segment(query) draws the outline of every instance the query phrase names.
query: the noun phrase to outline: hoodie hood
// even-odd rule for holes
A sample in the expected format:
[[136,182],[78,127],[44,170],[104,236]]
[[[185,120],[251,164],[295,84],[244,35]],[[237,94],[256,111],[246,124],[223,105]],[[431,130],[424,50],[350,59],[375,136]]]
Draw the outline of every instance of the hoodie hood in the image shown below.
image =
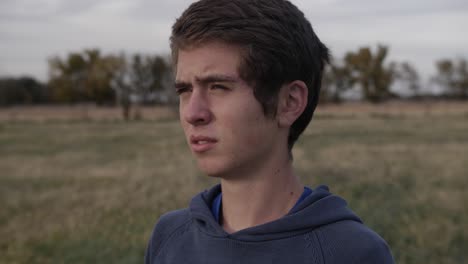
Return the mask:
[[194,223],[201,231],[211,236],[218,237],[226,237],[243,241],[263,241],[288,237],[308,232],[316,228],[339,221],[350,220],[362,223],[359,217],[348,208],[345,200],[337,196],[330,193],[327,186],[322,185],[312,190],[312,193],[303,200],[295,209],[284,216],[274,221],[241,230],[228,235],[215,219],[211,211],[211,205],[216,196],[221,192],[221,186],[218,184],[212,188],[197,195],[193,198],[190,204],[190,213]]

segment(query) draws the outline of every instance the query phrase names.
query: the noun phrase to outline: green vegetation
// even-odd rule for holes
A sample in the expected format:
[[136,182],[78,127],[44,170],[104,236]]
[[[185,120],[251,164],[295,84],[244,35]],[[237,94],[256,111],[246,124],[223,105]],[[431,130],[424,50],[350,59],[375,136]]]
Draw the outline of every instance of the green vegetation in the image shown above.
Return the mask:
[[[0,124],[0,263],[142,263],[146,243],[155,222],[163,212],[186,206],[193,195],[215,183],[198,172],[187,148],[178,122],[174,120],[126,122],[120,121],[7,121]],[[332,191],[344,197],[365,222],[379,233],[389,242],[398,263],[461,263],[468,258],[468,191],[468,116],[466,112],[415,115],[355,113],[351,109],[336,113],[319,113],[294,150],[295,164],[304,182],[310,186],[329,185]]]
[[[47,104],[72,105],[82,103],[95,104],[99,106],[114,106],[119,105],[122,109],[122,117],[127,120],[140,118],[139,108],[150,105],[176,105],[177,99],[173,86],[174,74],[169,55],[142,54],[136,53],[132,55],[103,53],[98,49],[87,49],[71,52],[64,56],[52,56],[48,62],[49,78],[44,84],[31,77],[0,76],[0,108],[9,106]],[[399,98],[420,101],[424,99],[443,100],[447,99],[464,101],[468,100],[468,58],[463,57],[438,59],[434,64],[436,73],[428,79],[422,77],[412,63],[407,61],[389,61],[390,47],[385,45],[377,45],[376,47],[364,46],[346,52],[342,58],[334,57],[323,73],[322,85],[320,98],[321,102],[331,102],[338,103],[350,99],[350,95],[362,97],[362,101],[377,103],[382,103]],[[423,89],[426,81],[432,85],[432,89]],[[434,87],[442,91],[434,93]]]

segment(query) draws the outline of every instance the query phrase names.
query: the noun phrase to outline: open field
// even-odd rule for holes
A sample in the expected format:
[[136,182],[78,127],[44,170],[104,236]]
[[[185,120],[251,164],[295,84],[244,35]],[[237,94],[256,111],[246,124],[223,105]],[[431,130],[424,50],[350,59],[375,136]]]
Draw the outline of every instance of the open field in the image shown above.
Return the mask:
[[[163,212],[186,206],[193,195],[215,183],[198,172],[188,150],[173,111],[161,109],[144,109],[144,119],[140,121],[123,122],[117,109],[37,107],[0,109],[0,263],[142,263],[146,243],[155,222]],[[329,185],[332,191],[344,197],[365,222],[383,236],[389,242],[398,263],[465,263],[468,255],[468,104],[409,104],[393,103],[381,106],[358,104],[322,107],[294,150],[295,166],[306,184],[314,187],[320,184]]]

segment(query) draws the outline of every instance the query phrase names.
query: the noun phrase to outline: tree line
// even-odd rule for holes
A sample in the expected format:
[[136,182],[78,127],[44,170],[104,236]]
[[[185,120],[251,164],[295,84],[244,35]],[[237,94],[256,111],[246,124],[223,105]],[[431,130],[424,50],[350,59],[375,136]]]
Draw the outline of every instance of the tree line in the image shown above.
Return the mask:
[[170,92],[172,71],[168,58],[162,56],[135,54],[129,58],[125,54],[115,55],[102,55],[98,49],[86,50],[81,53],[70,53],[67,58],[54,57],[49,60],[49,77],[48,86],[51,100],[55,102],[66,103],[94,102],[98,105],[109,105],[117,104],[122,106],[124,119],[129,119],[131,105],[138,105],[161,103],[171,103],[175,101],[175,96]]
[[[0,78],[0,106],[5,106],[19,104],[31,104],[52,103],[71,104],[92,102],[98,105],[118,105],[122,106],[124,118],[129,118],[129,111],[132,105],[137,106],[151,104],[172,104],[178,102],[172,87],[173,72],[171,63],[168,56],[141,54],[135,54],[128,56],[124,54],[103,54],[97,49],[88,49],[80,52],[73,52],[62,58],[58,56],[50,58],[48,62],[49,72],[49,78],[46,83],[42,83],[30,77],[6,77]],[[397,84],[411,94],[412,99],[423,96],[423,91],[419,74],[415,67],[409,62],[387,62],[389,48],[383,45],[379,45],[373,49],[369,47],[362,47],[355,51],[348,52],[341,58],[334,58],[327,67],[324,74],[321,95],[321,102],[339,102],[347,99],[346,94],[352,91],[359,93],[361,99],[376,103],[382,102],[389,99],[401,97],[399,93],[392,90],[393,86]],[[430,80],[444,89],[444,94],[438,95],[445,98],[468,99],[468,62],[466,58],[437,60],[435,64],[436,73]]]
[[343,58],[337,60],[333,59],[330,64],[326,69],[322,83],[321,100],[326,101],[339,102],[345,99],[344,95],[351,90],[358,91],[362,99],[370,102],[377,103],[394,98],[401,98],[401,94],[391,89],[395,85],[399,85],[400,90],[410,94],[409,98],[420,99],[424,97],[441,97],[447,99],[468,99],[468,62],[466,58],[446,59],[437,60],[435,64],[436,70],[436,74],[431,77],[431,82],[443,88],[444,93],[437,95],[433,95],[422,89],[420,75],[414,66],[408,62],[386,62],[389,50],[387,46],[379,45],[373,50],[369,47],[363,47],[355,51],[347,52]]

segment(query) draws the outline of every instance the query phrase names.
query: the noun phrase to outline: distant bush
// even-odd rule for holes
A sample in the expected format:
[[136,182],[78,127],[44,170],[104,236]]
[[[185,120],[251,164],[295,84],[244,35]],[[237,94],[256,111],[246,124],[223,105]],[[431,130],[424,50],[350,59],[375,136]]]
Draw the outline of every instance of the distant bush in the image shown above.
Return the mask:
[[46,103],[50,101],[49,92],[48,87],[33,78],[25,76],[25,77],[14,78],[12,77],[6,77],[0,78],[0,106],[7,106],[21,104],[33,104]]

